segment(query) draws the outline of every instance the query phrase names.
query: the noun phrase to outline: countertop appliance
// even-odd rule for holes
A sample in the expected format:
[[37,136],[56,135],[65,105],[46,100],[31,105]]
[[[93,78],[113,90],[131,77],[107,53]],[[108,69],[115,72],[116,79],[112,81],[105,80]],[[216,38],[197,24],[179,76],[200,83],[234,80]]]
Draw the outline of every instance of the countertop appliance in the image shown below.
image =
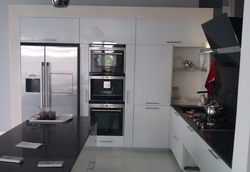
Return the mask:
[[125,45],[115,44],[90,44],[89,47],[89,75],[99,75],[97,76],[104,75],[109,75],[109,76],[113,75],[120,76],[125,75],[125,60],[126,54],[125,56],[126,51],[126,47]]
[[22,80],[21,89],[21,103],[22,121],[26,120],[31,116],[39,113],[38,106],[43,107],[49,107],[58,114],[67,114],[78,115],[79,111],[79,78],[78,74],[79,70],[79,44],[52,44],[30,43],[21,43],[21,82]]

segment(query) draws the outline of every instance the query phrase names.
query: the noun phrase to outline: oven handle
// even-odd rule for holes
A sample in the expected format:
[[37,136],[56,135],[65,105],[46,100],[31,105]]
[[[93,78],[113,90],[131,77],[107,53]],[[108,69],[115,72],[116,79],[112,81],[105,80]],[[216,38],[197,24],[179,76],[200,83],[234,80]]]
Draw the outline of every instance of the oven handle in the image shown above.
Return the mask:
[[122,55],[122,53],[91,53],[94,55]]
[[94,109],[90,110],[93,112],[122,112],[122,110],[94,110],[96,109],[92,110]]

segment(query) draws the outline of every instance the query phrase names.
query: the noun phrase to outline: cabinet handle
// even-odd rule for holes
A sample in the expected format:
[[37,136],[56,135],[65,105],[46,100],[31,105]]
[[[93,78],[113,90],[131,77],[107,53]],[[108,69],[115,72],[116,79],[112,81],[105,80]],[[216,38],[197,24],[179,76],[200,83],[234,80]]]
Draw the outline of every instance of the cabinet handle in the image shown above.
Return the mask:
[[152,107],[147,107],[144,109],[155,109],[156,110],[160,108]]
[[186,127],[192,132],[195,131],[189,126]]
[[129,95],[129,91],[127,91],[127,97],[126,95],[127,99],[126,103],[127,102],[128,105],[129,101],[128,102]]
[[214,159],[219,159],[220,158],[213,150],[209,149],[207,150],[216,158]]
[[165,43],[181,43],[181,41],[168,41]]
[[176,112],[173,113],[177,116],[178,116],[180,115]]
[[88,90],[86,90],[86,94],[85,99],[86,99],[86,103],[88,103]]
[[159,102],[146,102],[146,104],[159,104]]
[[[88,165],[87,170],[91,170],[92,172],[94,170],[95,164],[97,162],[93,161],[90,161]],[[92,166],[91,167],[91,165],[92,165]]]
[[108,143],[112,143],[114,141],[98,141],[101,142]]
[[176,141],[179,140],[177,136],[173,135],[173,136]]

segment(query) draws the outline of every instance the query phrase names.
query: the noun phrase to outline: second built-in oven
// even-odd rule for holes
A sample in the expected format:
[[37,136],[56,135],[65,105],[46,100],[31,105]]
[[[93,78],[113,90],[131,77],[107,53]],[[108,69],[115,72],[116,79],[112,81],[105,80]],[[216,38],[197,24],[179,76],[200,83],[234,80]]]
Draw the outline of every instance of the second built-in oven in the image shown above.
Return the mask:
[[125,77],[123,76],[90,76],[89,79],[89,89],[90,87],[89,96],[89,103],[118,103],[123,104],[124,102],[124,83]]
[[123,122],[124,104],[89,104],[90,118],[90,122],[97,119],[97,135],[120,136],[124,135],[123,134]]

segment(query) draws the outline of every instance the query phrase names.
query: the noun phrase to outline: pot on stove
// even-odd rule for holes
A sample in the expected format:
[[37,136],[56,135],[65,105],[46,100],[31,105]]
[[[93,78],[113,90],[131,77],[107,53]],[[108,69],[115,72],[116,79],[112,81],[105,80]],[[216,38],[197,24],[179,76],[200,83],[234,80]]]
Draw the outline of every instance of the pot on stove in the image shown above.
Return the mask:
[[220,107],[218,103],[214,100],[212,101],[211,102],[211,103],[204,106],[206,110],[206,112],[209,118],[210,117],[215,117],[219,115],[220,115],[222,107]]

